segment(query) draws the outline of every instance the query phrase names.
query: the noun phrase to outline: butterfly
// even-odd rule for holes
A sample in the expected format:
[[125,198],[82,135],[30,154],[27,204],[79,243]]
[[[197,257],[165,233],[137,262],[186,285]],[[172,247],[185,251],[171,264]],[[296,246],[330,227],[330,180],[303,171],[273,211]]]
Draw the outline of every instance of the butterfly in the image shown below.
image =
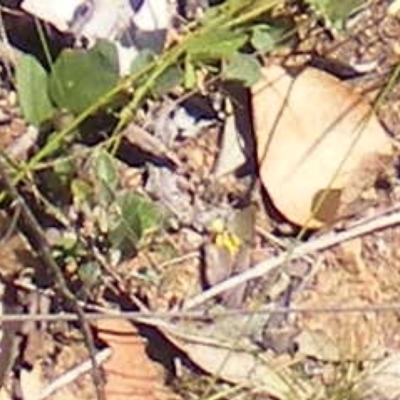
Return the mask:
[[21,6],[24,10],[52,24],[60,31],[73,33],[78,40],[85,38],[91,46],[98,39],[108,39],[116,44],[119,58],[121,75],[128,73],[132,61],[141,49],[146,48],[159,53],[163,47],[171,16],[167,0],[61,0],[50,2],[46,0],[24,0]]

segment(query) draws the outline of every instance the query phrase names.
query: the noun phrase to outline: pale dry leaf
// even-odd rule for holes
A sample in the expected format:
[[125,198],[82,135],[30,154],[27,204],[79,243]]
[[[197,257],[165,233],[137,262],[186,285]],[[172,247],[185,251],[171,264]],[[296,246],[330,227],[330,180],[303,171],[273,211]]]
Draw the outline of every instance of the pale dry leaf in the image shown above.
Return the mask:
[[387,14],[390,16],[395,16],[399,13],[400,9],[400,1],[398,0],[393,0],[390,4],[387,9]]
[[54,25],[56,28],[62,32],[68,31],[69,29],[68,21],[72,19],[73,14],[75,10],[82,2],[81,0],[73,0],[57,2],[51,2],[54,4],[49,4],[49,2],[41,0],[24,0],[21,4],[21,8],[27,12],[40,18]]
[[34,400],[40,398],[41,391],[44,385],[43,378],[43,372],[41,368],[39,363],[36,363],[32,369],[30,370],[23,368],[20,374],[20,381],[21,389],[23,394],[23,398]]
[[145,129],[133,122],[126,127],[122,133],[123,137],[127,139],[129,143],[147,153],[162,160],[170,162],[178,166],[180,165],[180,162],[176,155],[157,137],[153,135]]
[[324,332],[320,330],[304,330],[296,337],[295,341],[297,344],[299,353],[322,361],[331,362],[338,362],[341,360],[340,356],[341,356],[340,352],[334,341]]
[[97,322],[97,326],[99,334],[99,338],[103,340],[108,344],[112,351],[111,357],[102,365],[106,376],[105,394],[107,400],[178,400],[178,397],[164,385],[164,377],[159,365],[150,359],[147,354],[145,348],[146,344],[144,339],[140,336],[135,326],[126,320],[120,320],[113,319],[109,320],[101,320]]
[[399,398],[400,394],[400,354],[397,353],[390,356],[376,365],[375,367],[366,371],[364,378],[360,383],[360,392],[366,394],[370,398],[375,398],[387,400],[394,400]]
[[287,219],[296,224],[316,228],[333,221],[340,206],[342,192],[346,189],[350,182],[354,182],[362,164],[376,156],[390,155],[392,151],[390,139],[376,117],[370,104],[346,84],[335,77],[309,66],[294,78],[279,66],[269,66],[262,69],[263,78],[252,89],[252,107],[253,121],[261,179],[269,194],[274,205]]
[[229,84],[226,88],[229,95],[226,105],[226,111],[228,114],[225,120],[225,125],[223,130],[217,159],[213,171],[214,176],[218,178],[235,171],[251,160],[248,159],[254,155],[254,141],[251,132],[251,120],[249,110],[249,93],[242,87],[235,84]]
[[71,32],[79,38],[83,37],[89,40],[91,44],[100,38],[113,41],[116,45],[120,63],[120,71],[122,75],[129,73],[132,60],[142,48],[149,48],[158,53],[162,50],[166,37],[166,33],[170,23],[171,15],[167,0],[148,0],[137,2],[126,0],[93,0],[89,1],[77,0],[50,2],[43,0],[24,0],[21,6],[25,11],[50,23],[62,32]]
[[361,238],[356,238],[340,244],[340,248],[343,254],[344,261],[343,266],[350,272],[363,276],[368,276],[368,269],[366,264],[362,256],[362,242]]
[[5,387],[1,388],[0,393],[0,400],[12,400],[11,397],[11,396],[5,388],[3,388]]
[[237,127],[236,118],[234,114],[231,114],[226,117],[224,128],[222,134],[221,143],[213,173],[216,177],[220,177],[235,171],[237,169],[246,162],[246,157],[244,153],[244,144]]
[[[135,34],[131,32],[132,28],[130,26],[129,19],[133,20],[136,24],[135,29],[146,31],[162,30],[168,27],[170,18],[168,4],[166,0],[147,0],[139,2],[134,2],[127,0],[93,0],[89,1],[81,0],[73,0],[53,2],[49,2],[45,0],[24,0],[21,4],[21,8],[27,12],[40,18],[52,24],[59,30],[64,32],[70,31],[79,21],[79,33],[90,38],[98,38],[121,39],[124,43],[133,38]],[[132,37],[124,37],[125,31],[132,33]]]
[[[290,368],[281,365],[273,359],[261,354],[253,348],[246,350],[237,343],[229,343],[215,339],[211,339],[211,335],[202,337],[186,333],[181,327],[164,324],[158,327],[169,340],[182,351],[199,367],[210,374],[228,382],[252,387],[279,399],[285,399],[296,393],[296,399],[309,399],[313,389],[307,383],[300,380]],[[231,326],[230,331],[238,329]]]

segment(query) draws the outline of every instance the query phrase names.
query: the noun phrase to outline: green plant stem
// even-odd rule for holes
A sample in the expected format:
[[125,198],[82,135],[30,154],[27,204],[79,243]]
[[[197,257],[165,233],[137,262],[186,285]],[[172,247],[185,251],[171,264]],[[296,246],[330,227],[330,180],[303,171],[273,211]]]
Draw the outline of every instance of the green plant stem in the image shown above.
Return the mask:
[[36,29],[38,33],[40,42],[42,46],[46,61],[50,67],[51,66],[53,62],[50,50],[44,33],[42,24],[39,22],[38,18],[34,17],[34,21]]
[[260,2],[259,7],[232,19],[233,15],[243,10],[250,3],[254,3],[254,0],[246,3],[240,2],[238,7],[233,10],[227,16],[222,13],[222,19],[217,18],[215,23],[206,25],[200,28],[198,32],[189,33],[187,37],[177,46],[166,52],[158,61],[158,66],[141,87],[136,89],[133,100],[128,104],[122,112],[120,122],[115,130],[115,133],[120,131],[127,123],[142,101],[155,85],[157,81],[168,68],[177,63],[182,56],[188,51],[194,41],[198,40],[199,37],[204,36],[213,32],[217,26],[221,29],[233,28],[255,18],[265,12],[278,3],[278,0],[272,0],[265,2],[255,1],[255,3]]
[[[137,73],[124,78],[117,86],[103,96],[89,108],[76,117],[74,121],[67,127],[59,132],[54,133],[50,139],[39,152],[34,155],[29,161],[22,166],[13,180],[14,186],[27,176],[44,159],[56,151],[70,133],[89,117],[112,102],[118,95],[133,87],[136,82],[144,76],[149,75],[142,85],[136,88],[131,102],[121,111],[119,122],[113,134],[120,132],[129,122],[140,105],[150,93],[160,76],[169,68],[179,62],[180,58],[183,57],[194,41],[203,35],[211,34],[215,29],[231,29],[251,20],[269,10],[283,0],[271,0],[267,1],[257,0],[240,1],[236,0],[231,0],[221,7],[213,21],[208,21],[193,32],[189,32],[182,42],[166,51],[156,60]],[[4,199],[5,193],[0,193],[0,204]]]

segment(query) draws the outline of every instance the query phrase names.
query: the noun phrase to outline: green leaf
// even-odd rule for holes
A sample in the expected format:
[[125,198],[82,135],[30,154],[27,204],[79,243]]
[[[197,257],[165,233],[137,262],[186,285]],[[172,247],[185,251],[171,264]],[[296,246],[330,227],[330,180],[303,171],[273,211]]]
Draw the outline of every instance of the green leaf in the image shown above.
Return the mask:
[[69,181],[76,173],[76,167],[74,163],[69,159],[61,159],[56,162],[54,166],[54,172],[65,180]]
[[117,50],[113,44],[103,40],[99,40],[93,48],[87,51],[67,49],[63,51],[55,63],[50,76],[49,87],[50,94],[55,103],[61,108],[64,108],[78,114],[85,110],[101,97],[111,90],[116,84],[119,78],[119,72]]
[[227,30],[219,30],[205,35],[199,36],[191,41],[187,54],[191,57],[192,60],[208,60],[224,58],[231,56],[247,42],[247,34],[240,32],[234,32]]
[[75,233],[69,232],[65,232],[59,236],[57,239],[56,243],[54,244],[54,248],[58,250],[59,252],[64,253],[72,254],[75,250],[77,247],[78,243],[78,239]]
[[104,150],[100,150],[97,155],[95,159],[95,173],[98,179],[102,181],[110,190],[115,190],[117,186],[118,182],[118,175],[115,166],[115,159],[108,152]]
[[71,192],[75,203],[80,204],[88,203],[92,200],[93,194],[93,188],[85,181],[81,179],[74,179],[71,183]]
[[348,0],[344,1],[330,0],[307,0],[307,3],[319,14],[328,22],[328,24],[339,30],[343,30],[345,20],[365,3],[365,0]]
[[154,52],[148,49],[142,49],[138,54],[132,61],[130,68],[130,72],[133,73],[138,73],[152,62],[153,62],[155,57]]
[[145,198],[145,197],[133,194],[128,194],[123,197],[121,203],[121,215],[125,222],[127,222],[131,229],[135,232],[138,239],[139,240],[146,234],[155,229],[159,226],[161,214],[159,210],[153,202]]
[[133,194],[126,194],[118,201],[119,211],[118,216],[112,221],[110,221],[110,231],[109,238],[114,248],[118,248],[124,252],[134,250],[143,238],[151,232],[159,228],[161,220],[161,213],[156,205],[145,197]]
[[228,80],[233,80],[242,82],[244,86],[251,86],[257,82],[261,77],[261,65],[254,56],[240,53],[236,53],[231,57],[227,61],[223,66],[222,75],[223,79]]
[[87,262],[80,265],[78,270],[78,274],[79,278],[83,284],[86,289],[89,289],[95,285],[100,280],[101,276],[101,269],[98,264],[99,263],[93,262]]
[[47,90],[47,73],[40,63],[32,56],[27,54],[21,54],[16,65],[16,84],[19,101],[23,114],[27,121],[33,125],[38,126],[47,120],[51,119],[55,111],[51,103]]
[[106,206],[111,204],[115,199],[115,193],[118,183],[118,174],[115,165],[115,160],[109,153],[104,150],[100,150],[95,158],[94,167],[96,177],[98,182],[96,191],[97,199],[99,203]]
[[184,85],[186,89],[192,89],[195,87],[197,79],[196,78],[196,69],[193,63],[191,62],[190,57],[187,56],[185,59],[185,66],[184,81]]
[[259,24],[251,27],[251,43],[254,48],[261,53],[265,53],[271,51],[282,43],[282,39],[285,35],[286,29],[282,26],[278,26],[263,24]]
[[182,83],[183,79],[183,71],[179,68],[175,66],[171,66],[162,74],[156,82],[152,90],[153,94],[160,96],[164,95],[177,86]]
[[211,6],[213,7],[208,7],[204,10],[204,14],[200,21],[202,26],[206,26],[206,27],[215,25],[215,21],[218,21],[219,18],[218,18],[221,14],[222,13],[221,6]]

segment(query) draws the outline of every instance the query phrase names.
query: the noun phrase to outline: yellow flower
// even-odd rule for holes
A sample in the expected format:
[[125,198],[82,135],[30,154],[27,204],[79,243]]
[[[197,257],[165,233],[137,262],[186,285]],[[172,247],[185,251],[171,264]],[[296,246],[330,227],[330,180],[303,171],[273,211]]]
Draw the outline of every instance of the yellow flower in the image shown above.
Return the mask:
[[222,219],[217,219],[212,222],[210,229],[213,235],[213,241],[216,246],[222,249],[226,249],[231,255],[235,256],[239,251],[242,245],[242,240],[235,234],[229,231],[226,226]]

